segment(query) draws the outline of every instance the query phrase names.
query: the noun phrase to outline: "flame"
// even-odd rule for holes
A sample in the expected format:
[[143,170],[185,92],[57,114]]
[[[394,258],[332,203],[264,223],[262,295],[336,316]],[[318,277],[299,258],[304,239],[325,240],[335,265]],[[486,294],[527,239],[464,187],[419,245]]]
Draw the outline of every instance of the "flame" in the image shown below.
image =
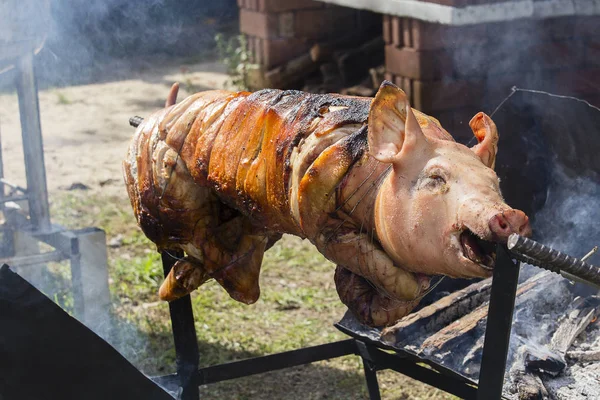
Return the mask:
[[597,315],[594,315],[591,321],[589,322],[592,323],[593,323],[597,321],[598,317]]

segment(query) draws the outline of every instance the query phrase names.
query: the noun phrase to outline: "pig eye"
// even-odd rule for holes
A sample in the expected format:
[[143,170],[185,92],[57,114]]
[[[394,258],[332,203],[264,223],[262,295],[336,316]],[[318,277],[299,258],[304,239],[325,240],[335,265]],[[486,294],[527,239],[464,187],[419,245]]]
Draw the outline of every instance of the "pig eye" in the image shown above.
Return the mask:
[[436,184],[445,184],[446,182],[445,178],[442,176],[438,174],[433,174],[429,176],[429,179],[435,183]]
[[445,174],[437,169],[433,169],[423,174],[418,181],[418,188],[432,191],[444,193],[448,190],[446,176]]

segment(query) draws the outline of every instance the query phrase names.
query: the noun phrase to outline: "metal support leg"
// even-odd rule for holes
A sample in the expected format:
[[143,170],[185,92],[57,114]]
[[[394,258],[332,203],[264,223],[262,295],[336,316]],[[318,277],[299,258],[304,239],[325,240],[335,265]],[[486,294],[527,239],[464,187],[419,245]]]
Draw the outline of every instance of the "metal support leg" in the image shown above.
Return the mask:
[[493,400],[501,398],[508,351],[519,272],[519,264],[513,261],[505,246],[499,245],[497,249],[497,258],[493,276],[483,353],[478,386],[477,399],[482,400]]
[[364,359],[362,359],[363,363],[364,373],[370,400],[381,400],[380,391],[377,378],[376,371],[376,367],[371,362]]
[[[190,295],[185,296],[169,303],[176,355],[177,373],[182,391],[179,398],[182,400],[198,400],[199,396],[198,371],[199,363],[199,352]],[[183,253],[170,254],[163,250],[162,257],[165,278],[179,257],[183,257]]]
[[71,232],[75,240],[71,240],[73,248],[71,258],[71,263],[75,310],[78,318],[96,333],[102,337],[108,337],[111,333],[110,298],[108,283],[108,264],[105,232],[97,228],[86,228]]
[[362,360],[364,369],[365,378],[369,395],[370,400],[380,400],[381,398],[380,391],[377,379],[376,370],[377,372],[377,366],[372,357],[367,344],[360,340],[355,340],[357,351]]
[[44,159],[38,96],[34,68],[33,53],[29,53],[21,58],[18,63],[16,83],[18,95],[23,144],[25,163],[28,195],[31,220],[35,230],[46,231],[51,229]]

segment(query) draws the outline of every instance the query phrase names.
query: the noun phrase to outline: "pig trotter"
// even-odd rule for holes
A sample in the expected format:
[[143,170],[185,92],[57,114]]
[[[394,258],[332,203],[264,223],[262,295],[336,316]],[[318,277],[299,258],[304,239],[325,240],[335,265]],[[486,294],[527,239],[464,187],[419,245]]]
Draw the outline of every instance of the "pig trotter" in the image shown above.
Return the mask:
[[161,300],[168,301],[173,301],[190,293],[206,281],[209,277],[202,267],[198,262],[190,257],[186,257],[176,262],[161,286],[159,290],[159,296]]
[[365,279],[343,267],[338,265],[335,272],[334,278],[337,290],[340,300],[344,303],[360,322],[366,325],[378,327],[385,326],[392,324],[409,313],[418,304],[419,300],[409,301],[394,300],[380,293],[380,291]]

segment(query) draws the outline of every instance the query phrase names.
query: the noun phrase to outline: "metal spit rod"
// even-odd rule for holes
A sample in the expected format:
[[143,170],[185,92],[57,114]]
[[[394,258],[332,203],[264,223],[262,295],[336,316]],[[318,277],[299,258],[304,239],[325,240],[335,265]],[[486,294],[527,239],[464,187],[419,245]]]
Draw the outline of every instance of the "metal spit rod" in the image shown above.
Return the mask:
[[144,118],[139,116],[134,116],[130,118],[129,121],[130,126],[131,126],[136,128],[143,122]]
[[[587,256],[580,260],[553,249],[535,241],[516,234],[511,234],[508,240],[508,248],[515,257],[521,261],[558,273],[567,279],[595,286],[600,288],[600,268],[587,263],[584,260]],[[144,119],[138,116],[134,116],[129,119],[130,126],[137,127],[142,123]]]
[[516,258],[522,261],[553,272],[558,273],[568,279],[577,281],[595,286],[600,288],[600,268],[556,250],[535,241],[516,234],[511,234],[506,245]]

